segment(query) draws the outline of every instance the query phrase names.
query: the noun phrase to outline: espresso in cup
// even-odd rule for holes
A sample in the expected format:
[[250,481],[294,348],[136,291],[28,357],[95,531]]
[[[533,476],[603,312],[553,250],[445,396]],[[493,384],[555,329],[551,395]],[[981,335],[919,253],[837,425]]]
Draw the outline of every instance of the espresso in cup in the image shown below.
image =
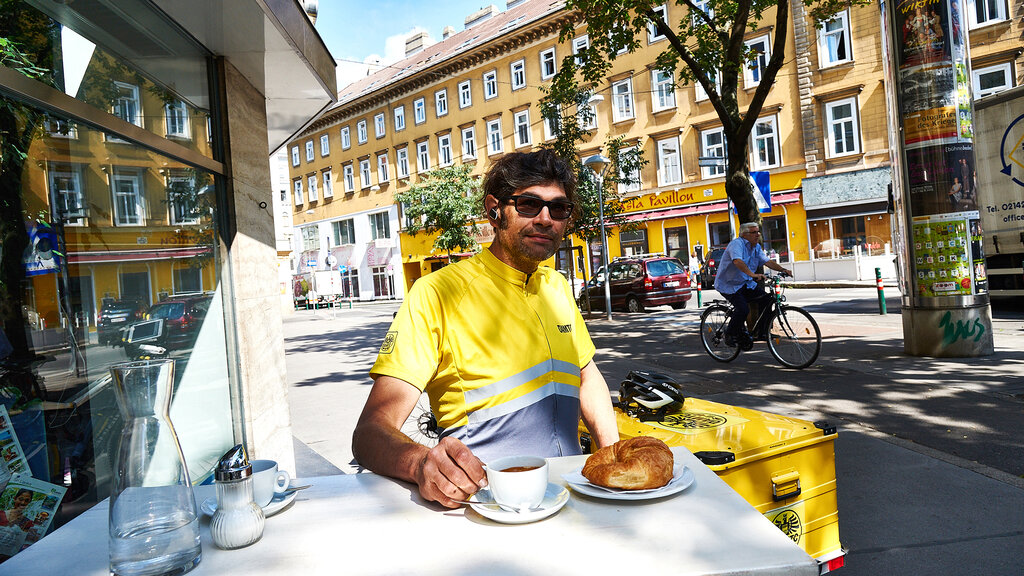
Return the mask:
[[266,507],[272,500],[275,495],[283,492],[289,485],[291,477],[287,471],[279,470],[277,462],[272,460],[251,460],[254,497],[255,503],[261,507]]
[[548,471],[547,462],[544,458],[529,456],[510,456],[489,462],[486,469],[489,490],[496,503],[524,511],[539,507],[544,497],[548,483]]

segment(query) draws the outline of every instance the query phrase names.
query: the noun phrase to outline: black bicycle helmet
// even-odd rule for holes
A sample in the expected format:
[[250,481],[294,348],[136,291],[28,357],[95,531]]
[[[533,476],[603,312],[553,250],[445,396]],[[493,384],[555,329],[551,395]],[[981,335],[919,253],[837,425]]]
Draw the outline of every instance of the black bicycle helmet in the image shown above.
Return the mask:
[[662,374],[642,371],[631,371],[620,385],[619,396],[619,406],[626,412],[643,420],[661,416],[677,405],[681,406],[685,399],[682,389],[675,381],[668,376]]

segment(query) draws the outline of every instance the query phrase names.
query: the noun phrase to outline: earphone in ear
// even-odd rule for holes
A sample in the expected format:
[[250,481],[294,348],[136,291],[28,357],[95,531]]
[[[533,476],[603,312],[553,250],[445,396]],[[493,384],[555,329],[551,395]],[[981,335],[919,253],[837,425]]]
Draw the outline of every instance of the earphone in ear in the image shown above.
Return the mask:
[[492,208],[488,213],[491,219],[496,220],[500,220],[500,213],[498,209],[496,208]]

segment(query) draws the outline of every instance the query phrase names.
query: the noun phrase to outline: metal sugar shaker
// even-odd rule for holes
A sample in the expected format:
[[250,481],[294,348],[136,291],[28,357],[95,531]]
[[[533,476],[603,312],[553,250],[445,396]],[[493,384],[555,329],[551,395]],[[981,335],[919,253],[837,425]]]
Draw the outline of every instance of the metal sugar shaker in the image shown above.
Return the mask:
[[215,471],[215,477],[217,493],[217,508],[211,522],[210,529],[215,546],[224,549],[234,549],[244,547],[254,543],[262,537],[265,523],[264,513],[254,500],[252,468],[243,445],[238,444],[222,456]]

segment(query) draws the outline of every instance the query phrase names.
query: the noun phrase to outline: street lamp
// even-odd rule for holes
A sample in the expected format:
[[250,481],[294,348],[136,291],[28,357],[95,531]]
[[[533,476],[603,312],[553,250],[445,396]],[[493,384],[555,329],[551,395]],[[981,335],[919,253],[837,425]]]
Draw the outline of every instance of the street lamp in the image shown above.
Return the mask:
[[610,162],[608,158],[596,153],[582,162],[593,171],[597,179],[599,218],[601,235],[602,255],[602,259],[605,272],[604,286],[605,296],[605,307],[608,321],[612,320],[610,285],[610,269],[608,259],[608,249],[603,211],[603,176]]

